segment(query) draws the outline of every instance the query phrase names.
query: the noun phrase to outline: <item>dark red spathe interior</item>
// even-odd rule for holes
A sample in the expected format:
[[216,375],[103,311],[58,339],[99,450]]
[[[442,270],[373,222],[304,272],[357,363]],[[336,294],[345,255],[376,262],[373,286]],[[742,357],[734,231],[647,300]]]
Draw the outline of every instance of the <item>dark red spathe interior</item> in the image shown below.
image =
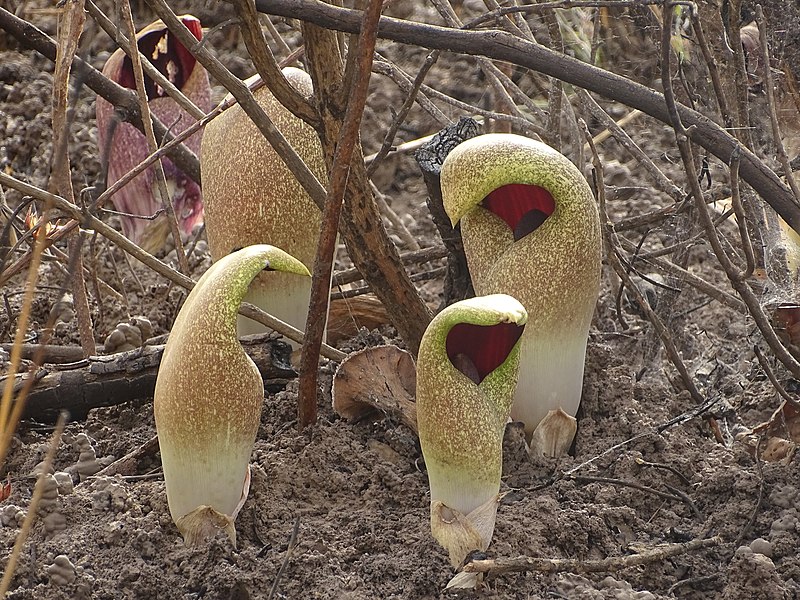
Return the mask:
[[477,372],[477,379],[476,383],[480,383],[485,377],[504,362],[522,334],[525,327],[511,323],[502,323],[490,326],[485,326],[463,323],[454,326],[447,335],[446,344],[446,351],[451,362],[464,372],[460,366],[464,363],[463,358],[466,357]]
[[[168,78],[171,78],[167,66],[171,61],[177,69],[170,80],[178,89],[182,88],[194,69],[196,61],[189,51],[165,28],[151,32],[139,39],[138,46],[141,53],[148,58],[158,70]],[[121,70],[119,84],[130,89],[135,89],[135,81],[130,58],[125,56]],[[148,100],[166,95],[164,91],[149,77],[145,75],[145,84]],[[202,28],[199,20],[192,18],[183,18],[182,22],[198,40],[202,39]],[[154,51],[165,35],[167,40],[167,53],[160,52],[153,58]]]
[[485,197],[480,205],[505,221],[514,234],[515,241],[530,233],[543,223],[545,219],[551,215],[555,209],[555,201],[549,191],[542,187],[528,184],[508,184],[498,188]]

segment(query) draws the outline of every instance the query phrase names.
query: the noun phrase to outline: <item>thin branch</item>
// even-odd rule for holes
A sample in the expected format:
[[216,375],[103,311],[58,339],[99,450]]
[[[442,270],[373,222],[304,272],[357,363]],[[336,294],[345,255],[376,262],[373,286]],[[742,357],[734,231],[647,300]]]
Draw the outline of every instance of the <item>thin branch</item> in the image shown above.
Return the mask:
[[[750,313],[765,340],[776,356],[796,378],[800,378],[800,364],[792,351],[783,344],[776,334],[758,299],[747,283],[739,278],[740,272],[730,259],[721,243],[719,235],[711,217],[702,192],[694,163],[689,134],[684,124],[674,96],[670,74],[671,51],[669,45],[669,31],[671,27],[672,12],[665,2],[664,15],[662,61],[662,83],[665,99],[677,142],[686,171],[691,193],[704,228],[716,256],[732,285],[747,306]],[[747,150],[740,146],[744,155]]]
[[585,573],[615,572],[627,568],[645,565],[698,550],[719,545],[723,540],[718,536],[710,538],[693,540],[686,543],[673,544],[657,547],[652,550],[638,554],[594,560],[537,558],[523,556],[512,558],[503,558],[471,561],[462,569],[466,572],[499,574],[503,573],[532,571],[546,573],[557,573],[562,572]]
[[637,161],[652,178],[659,189],[667,194],[677,203],[683,201],[685,193],[668,178],[638,146],[629,136],[584,89],[576,88],[576,93],[584,108],[588,110],[594,118],[598,120],[603,127],[608,130],[617,142],[634,157]]
[[[0,183],[43,201],[52,202],[52,206],[78,221],[85,227],[95,231],[150,268],[170,281],[188,290],[192,289],[196,282],[187,276],[173,269],[139,247],[122,234],[93,215],[57,196],[18,180],[0,171]],[[271,329],[302,345],[304,337],[302,332],[248,303],[243,303],[239,312],[243,315],[265,325]],[[340,361],[347,357],[344,353],[323,343],[321,354],[330,360]]]
[[756,4],[755,13],[759,34],[759,38],[762,54],[761,58],[764,72],[764,86],[768,105],[774,143],[779,161],[796,201],[800,206],[800,191],[792,173],[791,167],[781,137],[781,132],[776,110],[774,86],[767,35],[767,28],[761,4]]
[[[417,264],[426,263],[430,261],[447,257],[448,253],[447,249],[441,245],[437,245],[427,248],[402,254],[401,253],[400,258],[403,264]],[[339,271],[334,273],[332,279],[332,286],[339,286],[365,279],[356,267]]]
[[428,54],[423,64],[414,80],[411,88],[407,93],[406,99],[394,118],[392,123],[384,137],[383,143],[371,162],[367,170],[367,175],[371,177],[381,162],[391,150],[397,131],[405,120],[410,110],[415,102],[421,86],[427,74],[439,58],[440,51],[434,51]]
[[640,308],[650,321],[663,345],[669,359],[678,372],[685,387],[697,404],[701,405],[705,403],[705,399],[697,388],[682,359],[673,339],[659,317],[655,312],[621,263],[617,254],[617,245],[607,212],[606,207],[602,164],[585,122],[580,122],[591,148],[595,173],[595,190],[597,195],[602,229],[607,258],[612,267],[625,286],[629,291]]
[[[160,160],[154,164],[155,169],[157,185],[172,237],[181,272],[188,273],[189,269],[188,261],[183,246],[178,223],[174,210],[171,194],[168,188],[163,165]],[[140,110],[143,117],[145,135],[150,153],[156,152],[158,146],[153,129],[141,60],[139,52],[130,51],[129,57],[131,61],[139,103]],[[136,35],[129,0],[122,0],[119,9],[128,31],[129,39],[134,40]],[[133,50],[136,46],[132,44],[129,49]]]
[[320,348],[325,331],[326,317],[330,292],[330,282],[340,216],[355,146],[359,140],[359,129],[366,102],[376,39],[377,24],[382,8],[382,0],[371,0],[364,11],[363,22],[357,45],[349,51],[355,53],[355,71],[331,167],[329,188],[322,217],[322,225],[313,272],[312,285],[304,343],[301,356],[298,396],[298,427],[302,429],[316,422],[317,404],[317,378]]

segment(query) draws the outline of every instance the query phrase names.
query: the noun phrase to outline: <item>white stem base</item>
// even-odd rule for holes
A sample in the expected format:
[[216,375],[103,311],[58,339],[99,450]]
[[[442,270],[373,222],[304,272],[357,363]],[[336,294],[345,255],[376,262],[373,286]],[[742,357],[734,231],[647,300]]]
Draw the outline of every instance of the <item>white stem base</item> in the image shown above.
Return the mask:
[[512,420],[524,422],[527,440],[530,442],[535,429],[550,411],[561,409],[567,414],[572,416],[576,414],[581,399],[585,356],[588,331],[582,334],[566,331],[560,332],[556,335],[546,337],[534,330],[526,331],[522,338],[519,377],[511,412]]

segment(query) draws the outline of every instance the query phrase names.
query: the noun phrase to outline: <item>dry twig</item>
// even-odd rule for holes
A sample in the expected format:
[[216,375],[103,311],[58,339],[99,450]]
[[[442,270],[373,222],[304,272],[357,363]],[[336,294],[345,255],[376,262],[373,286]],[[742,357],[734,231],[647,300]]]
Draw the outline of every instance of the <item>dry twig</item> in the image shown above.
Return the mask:
[[545,573],[571,572],[580,573],[614,572],[627,568],[644,565],[665,560],[672,557],[719,545],[722,541],[719,535],[711,538],[701,539],[696,539],[686,543],[673,544],[657,547],[652,550],[638,554],[595,560],[561,559],[537,558],[522,556],[514,558],[503,558],[487,560],[476,560],[468,563],[463,570],[468,572],[500,574],[504,573],[533,571]]
[[[377,25],[382,7],[382,0],[371,0],[364,11],[363,22],[357,45],[351,48],[348,57],[348,63],[352,60],[353,76],[330,171],[330,181],[322,219],[322,225],[313,272],[311,295],[305,334],[305,342],[302,349],[298,395],[298,427],[302,429],[316,422],[317,406],[317,375],[320,349],[325,330],[326,318],[330,292],[330,283],[339,221],[353,158],[363,160],[360,153],[354,155],[354,150],[359,138],[359,128],[366,101],[376,38]],[[317,49],[307,40],[307,49],[310,58]]]

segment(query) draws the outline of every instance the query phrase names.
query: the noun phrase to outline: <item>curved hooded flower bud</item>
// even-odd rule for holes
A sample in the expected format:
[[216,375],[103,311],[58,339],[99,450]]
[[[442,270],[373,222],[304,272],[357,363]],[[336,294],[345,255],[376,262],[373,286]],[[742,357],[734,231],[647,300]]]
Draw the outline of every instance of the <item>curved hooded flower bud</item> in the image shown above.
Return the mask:
[[[538,440],[530,451],[545,454],[567,452],[575,433],[575,423],[565,422],[559,408],[572,419],[580,402],[588,331],[599,291],[601,263],[601,239],[599,218],[592,191],[577,168],[564,156],[542,143],[514,134],[489,134],[472,138],[453,149],[444,162],[441,177],[444,206],[453,223],[461,221],[464,248],[477,294],[509,293],[520,300],[530,316],[522,342],[520,375],[511,417],[524,423],[528,440]],[[542,424],[543,431],[533,434],[546,417],[555,422]]]
[[247,495],[249,487],[249,462],[259,423],[264,396],[263,381],[258,369],[239,343],[236,333],[236,317],[243,298],[252,280],[265,269],[309,277],[309,271],[296,259],[279,249],[268,245],[255,245],[235,252],[213,264],[194,287],[176,318],[161,360],[154,397],[154,410],[170,512],[187,545],[196,545],[222,528],[236,545],[234,520]]
[[[321,224],[321,213],[316,205],[241,107],[237,104],[208,124],[203,137],[201,167],[204,187],[206,230],[212,257],[216,260],[243,245],[268,242],[283,248],[311,269],[314,261]],[[310,280],[301,280],[279,273],[264,273],[258,276],[245,299],[299,329],[304,331],[310,296]],[[253,93],[255,98],[281,132],[320,181],[327,181],[327,171],[319,139],[314,129],[285,109],[264,85]],[[288,67],[282,70],[290,84],[308,98],[314,93],[310,76],[302,70]],[[265,332],[264,326],[244,317],[239,317],[239,335]],[[258,76],[247,81],[252,83]]]
[[428,473],[431,495],[431,527],[434,538],[448,550],[452,564],[456,567],[471,550],[486,550],[491,540],[499,499],[500,478],[502,473],[502,441],[511,406],[519,364],[520,339],[527,317],[524,307],[512,297],[498,294],[464,300],[445,308],[432,320],[421,341],[417,364],[417,417],[420,441]]

